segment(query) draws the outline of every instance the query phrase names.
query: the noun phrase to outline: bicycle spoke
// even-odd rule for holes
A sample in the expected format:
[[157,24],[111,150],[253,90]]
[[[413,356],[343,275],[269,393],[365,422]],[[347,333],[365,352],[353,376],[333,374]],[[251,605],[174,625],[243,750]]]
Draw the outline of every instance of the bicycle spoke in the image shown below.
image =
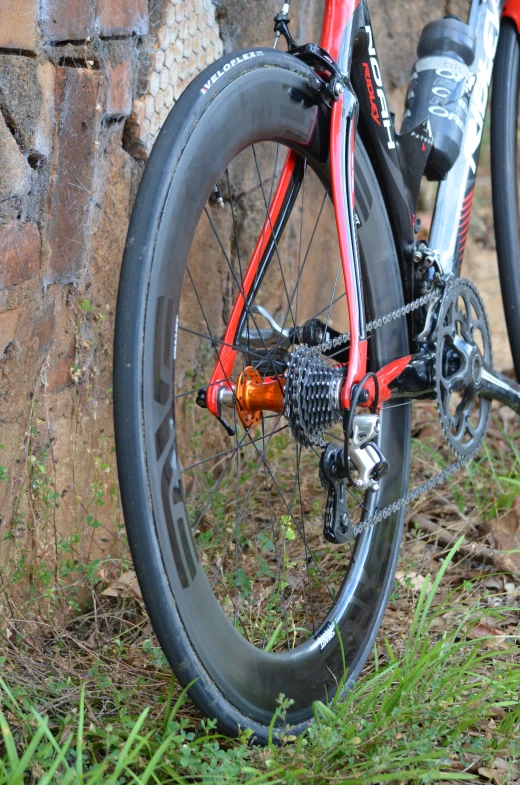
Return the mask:
[[[236,448],[233,448],[233,454],[227,464],[227,465],[223,470],[216,483],[208,500],[207,501],[203,510],[200,514],[195,524],[193,525],[192,530],[194,533],[197,531],[199,524],[209,507],[221,483],[228,471],[233,462],[234,452]],[[240,445],[245,439],[246,435],[243,436]]]
[[[264,457],[259,458],[265,465],[267,470],[270,475],[273,482],[287,511],[299,534],[302,536],[301,532],[294,518],[282,492],[281,491],[275,478],[266,462]],[[317,568],[332,599],[335,600],[334,595],[330,589],[327,582],[311,549],[307,548],[309,554],[313,560]],[[255,444],[255,449],[260,456],[260,454]]]
[[277,376],[276,369],[268,348],[262,334],[259,329],[253,313],[251,310],[244,290],[237,278],[235,272],[212,221],[207,208],[203,208],[209,221],[223,255],[228,266],[235,283],[244,302],[244,306],[248,319],[250,316],[256,330],[258,331],[261,340],[272,368],[274,376]]
[[[248,489],[245,498],[242,503],[239,514],[240,516],[242,515],[253,488],[261,466],[261,460],[258,464],[254,474],[250,481]],[[229,549],[229,545],[231,541],[231,536],[227,542],[222,555],[223,559]],[[265,457],[265,452],[266,452],[273,435],[274,434],[270,434],[268,442],[262,453],[262,456]],[[248,437],[249,434],[246,430],[244,437],[244,439]],[[256,443],[252,443],[256,450],[257,450]],[[278,419],[281,419],[281,414]]]
[[[304,550],[307,551],[307,544],[305,528],[305,520],[303,512],[303,507],[301,490],[300,475],[301,445],[297,444],[295,445],[296,457],[296,474],[298,485],[299,502],[300,506],[302,532],[304,545]],[[309,563],[307,558],[305,558],[306,571],[307,575],[307,580],[309,591],[311,613],[313,633],[314,633],[316,629],[314,615],[314,608],[309,570]]]
[[[235,525],[235,578],[234,613],[234,624],[236,625],[238,610],[238,550],[239,546],[238,541],[238,532],[240,520],[238,516],[239,504],[239,480],[240,474],[239,451],[237,446],[236,453],[236,467],[235,490],[235,514],[236,518]],[[237,431],[238,433],[237,423],[236,408],[233,410],[234,416],[235,441],[238,445]]]
[[[215,459],[235,452],[236,446],[216,454],[208,458],[203,459],[182,469],[182,472],[186,472]],[[245,445],[243,443],[247,434],[247,431],[239,444],[238,449],[242,449],[246,446],[248,446],[262,440],[263,437],[259,437],[253,440],[248,441]],[[272,436],[283,431],[288,428],[288,425],[284,425],[269,434]],[[279,418],[279,414],[274,416]]]
[[[235,344],[230,344],[219,339],[204,334],[186,327],[179,324],[178,329],[216,344],[234,349],[234,350],[243,354],[245,349]],[[258,353],[248,349],[248,353],[264,359],[264,355],[261,355]]]
[[238,240],[238,233],[237,229],[235,212],[233,200],[233,196],[230,181],[229,174],[229,170],[230,169],[226,168],[226,175],[228,188],[229,192],[233,226],[233,231],[235,240],[237,256],[238,264],[239,264],[240,278],[242,286],[243,288],[243,272],[241,262],[240,252]]
[[195,293],[196,298],[202,313],[204,321],[210,337],[211,342],[217,357],[217,361],[219,364],[224,375],[227,375],[221,361],[219,352],[217,350],[210,326],[203,308],[188,265],[187,267],[187,272],[191,283]]
[[184,392],[178,394],[174,396],[174,400],[180,399],[194,394],[202,390],[206,390],[213,386],[220,386],[224,382],[231,381],[232,377],[227,377],[211,384],[204,384],[197,387]]
[[[286,325],[290,310],[290,306],[299,288],[299,283],[308,259],[314,238],[327,198],[329,192],[327,190],[324,195],[311,236],[301,267],[299,270],[297,279],[290,302],[289,307],[286,312],[281,326],[283,331]],[[329,306],[327,305],[320,311],[311,318],[315,318],[326,310]],[[275,347],[275,351],[280,346],[283,341],[280,337]]]
[[[297,282],[295,286],[296,294],[295,312],[296,324],[298,324],[299,289],[299,282],[301,278],[302,271],[301,262],[301,258],[303,234],[304,204],[305,206],[305,175],[303,176],[301,187],[301,197],[300,220],[300,234],[298,248],[298,271]],[[294,350],[296,335],[296,329],[293,335],[292,349]]]
[[328,328],[332,309],[332,305],[338,282],[341,269],[341,258],[338,263],[334,284],[328,311],[324,333],[326,336]]
[[[257,158],[255,147],[255,145],[252,145],[252,150],[258,175],[266,212],[266,218],[268,219],[272,237],[274,242],[276,254],[284,288],[286,297],[289,304],[289,310],[291,306],[289,302],[289,295],[285,277],[278,247],[278,243],[270,215],[269,208],[269,204],[266,198]],[[293,322],[293,326],[296,327],[296,323],[291,310],[291,315]]]
[[[274,523],[270,489],[268,483],[266,467],[264,465],[264,478],[268,503],[271,529],[273,544],[275,549],[276,561],[276,577],[271,594],[272,599],[276,594],[276,586],[281,573],[281,560],[277,544],[277,540]],[[287,620],[283,590],[280,596],[282,611],[282,617],[285,623],[287,646],[289,651],[290,645],[288,633]],[[262,420],[262,440],[265,448],[265,425]],[[266,616],[267,620],[274,601],[274,599],[267,607]],[[267,627],[261,647],[265,648],[267,633]]]
[[[300,267],[303,218],[303,193],[305,178],[303,178],[302,185],[302,209],[300,223],[300,239],[298,255],[298,274],[290,300],[287,294],[288,302],[288,308],[285,314],[282,324],[282,331],[285,327],[290,313],[292,315],[291,305],[295,297],[298,304],[298,296],[300,280],[312,247],[313,242],[329,193],[328,189],[325,191],[311,235],[305,254],[303,262]],[[329,315],[333,305],[347,295],[344,293],[335,300],[331,297],[331,302],[309,319],[306,321],[310,321],[323,313],[328,309]],[[340,270],[341,260],[339,261],[334,288],[335,291]],[[274,349],[276,349],[280,346],[284,339],[280,336]],[[298,326],[296,318],[293,318],[294,327]],[[295,343],[296,331],[294,331],[293,342],[293,349]],[[283,279],[283,272],[281,269],[282,277]]]

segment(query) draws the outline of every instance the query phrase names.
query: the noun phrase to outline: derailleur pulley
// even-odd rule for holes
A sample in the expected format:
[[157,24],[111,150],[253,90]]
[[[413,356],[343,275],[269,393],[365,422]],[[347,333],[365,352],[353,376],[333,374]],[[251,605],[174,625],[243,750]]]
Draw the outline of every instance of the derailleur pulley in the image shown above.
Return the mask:
[[346,500],[347,484],[351,484],[358,490],[370,491],[374,492],[379,490],[379,480],[387,473],[389,466],[376,442],[380,429],[379,415],[363,413],[355,415],[351,418],[351,437],[347,442],[347,451],[335,443],[329,443],[322,454],[320,462],[320,478],[322,486],[327,490],[327,500],[324,518],[324,536],[329,542],[342,543],[352,539],[354,534]]

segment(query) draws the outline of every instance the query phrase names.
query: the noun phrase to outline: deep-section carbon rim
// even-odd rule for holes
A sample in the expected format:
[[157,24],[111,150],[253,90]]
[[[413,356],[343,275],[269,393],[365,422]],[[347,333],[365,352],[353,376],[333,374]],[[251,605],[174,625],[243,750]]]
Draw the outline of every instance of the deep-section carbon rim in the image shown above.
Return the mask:
[[[207,116],[203,114],[187,140],[162,204],[152,254],[139,282],[148,281],[143,349],[133,346],[126,353],[140,359],[142,381],[136,401],[125,389],[125,413],[134,417],[144,410],[145,463],[137,452],[124,451],[122,429],[119,425],[118,446],[125,510],[135,563],[147,605],[164,650],[184,683],[199,678],[191,693],[204,710],[217,716],[229,729],[240,715],[266,727],[282,691],[295,701],[288,720],[297,724],[311,717],[311,701],[332,694],[342,673],[341,650],[337,640],[320,638],[320,630],[306,643],[290,652],[273,654],[254,647],[232,627],[211,591],[192,541],[181,486],[171,385],[177,383],[172,361],[180,345],[177,319],[185,264],[195,229],[194,215],[201,216],[212,188],[238,151],[259,140],[259,127],[267,138],[280,138],[298,148],[309,136],[309,127],[316,127],[316,117],[307,115],[311,106],[309,86],[301,76],[272,66],[268,76],[265,68],[248,74],[242,86],[237,78],[213,100]],[[384,608],[399,541],[401,516],[397,516],[380,529],[367,533],[357,545],[356,563],[349,586],[337,601],[334,616],[341,633],[350,675],[355,677],[367,654]],[[365,156],[358,166],[360,238],[366,265],[388,261],[395,275],[396,269],[388,226],[381,225],[382,209]],[[395,468],[379,503],[386,504],[399,497],[406,488],[409,412],[403,406],[387,421],[382,446]],[[372,340],[372,355],[381,365],[400,351],[406,340],[402,325],[395,324]],[[399,281],[384,287],[367,286],[367,300],[371,315],[377,316],[401,304]],[[129,500],[139,494],[138,484],[149,489],[154,519],[134,520]],[[254,120],[243,113],[239,129],[233,121],[245,95],[257,95]],[[159,548],[164,575],[155,574],[141,554],[155,548],[153,537]],[[293,80],[295,89],[309,93],[308,104],[288,98],[287,83]],[[132,269],[132,245],[124,262],[139,280],[136,261]],[[289,129],[280,110],[274,111],[277,99],[291,121]],[[319,155],[312,154],[309,161],[320,170]],[[389,247],[381,247],[381,230],[385,231]],[[174,129],[173,120],[164,129],[162,139]],[[132,488],[123,477],[126,470],[133,478]],[[214,138],[223,139],[221,147],[215,151]],[[157,166],[160,145],[150,166]],[[210,698],[211,689],[216,689],[221,698]]]

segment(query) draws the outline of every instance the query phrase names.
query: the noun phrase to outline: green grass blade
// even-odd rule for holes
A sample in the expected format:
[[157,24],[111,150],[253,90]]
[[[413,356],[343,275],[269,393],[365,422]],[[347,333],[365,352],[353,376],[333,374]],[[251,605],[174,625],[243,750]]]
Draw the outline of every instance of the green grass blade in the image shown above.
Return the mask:
[[270,637],[268,642],[265,648],[265,651],[270,651],[276,642],[279,633],[282,626],[282,622],[281,620]]
[[9,724],[4,714],[0,711],[0,727],[4,744],[7,754],[11,772],[15,771],[19,764],[19,759],[18,755]]
[[83,737],[84,723],[85,701],[85,685],[83,684],[81,688],[79,709],[78,716],[77,743],[76,741],[76,775],[79,783],[83,778]]
[[[38,781],[38,785],[50,785],[56,772],[61,765],[65,763],[66,756],[72,742],[73,736],[71,735],[66,741],[55,758],[50,768]],[[68,785],[68,783],[73,781],[75,776],[74,772],[67,766],[68,770],[64,775],[60,775],[59,785]],[[78,785],[82,785],[82,783],[77,781]]]
[[[40,726],[36,731],[22,756],[19,761],[18,766],[11,772],[11,785],[18,785],[18,783],[23,783],[24,775],[26,771],[31,765],[33,756],[45,732],[45,727]],[[44,721],[42,718],[42,724]]]

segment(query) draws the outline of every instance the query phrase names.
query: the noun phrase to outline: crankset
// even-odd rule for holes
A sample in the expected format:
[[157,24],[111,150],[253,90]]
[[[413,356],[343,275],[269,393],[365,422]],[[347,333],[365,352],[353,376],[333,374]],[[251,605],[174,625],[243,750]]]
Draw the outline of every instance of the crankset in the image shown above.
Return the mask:
[[457,456],[464,457],[476,454],[485,436],[491,408],[490,400],[480,396],[483,368],[492,366],[491,336],[483,303],[475,286],[464,278],[455,281],[446,293],[441,304],[435,331],[435,394],[439,417],[446,441]]
[[[444,294],[430,302],[431,327],[421,352],[412,358],[402,375],[392,385],[397,396],[414,397],[418,395],[435,396],[440,420],[445,438],[458,460],[442,472],[413,489],[405,497],[363,519],[355,527],[351,523],[346,502],[346,484],[367,490],[378,491],[378,480],[389,468],[374,439],[379,418],[374,415],[360,414],[353,416],[352,422],[357,424],[346,439],[347,452],[334,443],[326,445],[320,461],[320,480],[328,493],[324,519],[324,536],[328,541],[338,543],[345,542],[395,513],[455,473],[476,455],[486,434],[492,399],[496,399],[520,413],[520,385],[492,369],[491,339],[484,305],[476,287],[464,278],[445,282]],[[347,468],[354,465],[360,479],[352,481]],[[395,312],[382,320],[384,324],[400,315]],[[373,323],[368,329],[379,329]],[[359,440],[359,427],[364,437]],[[373,417],[373,430],[369,428]]]
[[491,408],[491,400],[498,400],[520,414],[520,385],[493,369],[491,339],[488,322],[483,302],[475,285],[462,277],[451,282],[442,300],[435,330],[435,392],[443,432],[450,447],[458,457],[473,456],[479,448],[485,436]]

